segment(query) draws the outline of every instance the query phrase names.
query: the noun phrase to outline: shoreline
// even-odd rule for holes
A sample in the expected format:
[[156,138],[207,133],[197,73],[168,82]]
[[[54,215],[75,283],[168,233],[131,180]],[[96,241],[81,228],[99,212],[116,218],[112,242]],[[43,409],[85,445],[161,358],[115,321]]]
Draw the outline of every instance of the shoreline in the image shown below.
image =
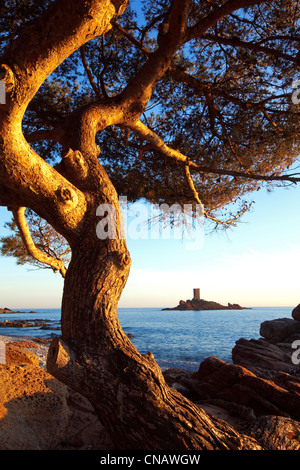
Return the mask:
[[[39,359],[39,367],[40,367],[46,370],[47,355],[50,344],[53,338],[41,338],[30,336],[24,336],[18,335],[14,336],[6,335],[2,335],[0,331],[0,345],[2,341],[6,344],[21,342],[20,343],[30,342],[34,343],[37,347],[23,347],[24,350],[28,351],[37,355]],[[175,368],[193,372],[197,371],[199,367],[200,361],[196,362],[190,361],[163,359],[156,359],[156,361],[160,367],[162,371]]]
[[[278,318],[262,322],[260,326],[260,340],[238,338],[232,351],[232,363],[224,361],[215,356],[210,356],[197,362],[197,371],[183,369],[184,362],[178,360],[176,366],[170,361],[156,361],[161,366],[166,384],[194,403],[195,406],[206,412],[211,420],[233,428],[240,438],[240,450],[300,450],[300,359],[292,362],[293,341],[300,341],[300,322],[292,318]],[[75,392],[49,374],[46,370],[47,353],[51,339],[41,339],[36,337],[0,335],[0,346],[6,345],[5,363],[0,364],[0,417],[1,421],[0,434],[0,450],[115,450],[108,434],[89,402],[79,392]],[[300,348],[296,355],[300,355]]]

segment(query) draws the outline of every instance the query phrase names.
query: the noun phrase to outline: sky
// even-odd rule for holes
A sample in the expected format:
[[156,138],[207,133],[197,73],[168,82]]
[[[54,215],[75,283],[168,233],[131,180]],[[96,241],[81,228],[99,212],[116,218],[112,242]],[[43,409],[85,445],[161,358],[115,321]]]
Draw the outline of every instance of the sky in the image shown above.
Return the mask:
[[[181,299],[186,300],[192,298],[193,288],[200,288],[201,298],[216,301],[223,304],[236,303],[247,307],[270,306],[283,306],[294,307],[300,303],[299,277],[300,255],[300,185],[288,188],[276,188],[270,193],[263,189],[248,196],[255,202],[250,212],[246,213],[238,226],[229,230],[209,233],[204,225],[204,235],[199,225],[198,232],[192,232],[192,240],[184,239],[177,233],[180,238],[176,240],[173,233],[152,231],[145,224],[140,232],[134,231],[140,216],[136,210],[129,212],[127,235],[127,243],[132,259],[131,271],[119,304],[119,308],[169,307],[176,306]],[[0,257],[0,307],[19,308],[59,308],[61,303],[63,280],[59,274],[55,274],[50,270],[39,270],[29,266],[18,266],[14,258],[8,257]],[[4,208],[0,208],[0,237],[9,233],[3,227],[4,222],[10,220],[11,214]],[[202,235],[195,238],[196,233]]]

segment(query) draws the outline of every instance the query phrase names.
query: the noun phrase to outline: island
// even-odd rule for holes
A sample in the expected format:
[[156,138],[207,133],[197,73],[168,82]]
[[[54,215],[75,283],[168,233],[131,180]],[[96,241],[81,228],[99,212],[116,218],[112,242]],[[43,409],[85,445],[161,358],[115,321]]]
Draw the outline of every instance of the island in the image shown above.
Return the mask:
[[192,310],[196,311],[203,310],[239,310],[246,309],[246,307],[243,307],[238,304],[234,303],[228,303],[227,306],[222,305],[214,301],[208,301],[200,298],[200,288],[196,288],[192,290],[194,295],[192,300],[180,300],[179,304],[175,307],[163,308],[162,311],[171,310]]
[[35,311],[31,310],[30,312],[14,311],[6,307],[2,308],[0,308],[0,314],[14,314],[18,313],[16,314],[23,313],[36,313]]

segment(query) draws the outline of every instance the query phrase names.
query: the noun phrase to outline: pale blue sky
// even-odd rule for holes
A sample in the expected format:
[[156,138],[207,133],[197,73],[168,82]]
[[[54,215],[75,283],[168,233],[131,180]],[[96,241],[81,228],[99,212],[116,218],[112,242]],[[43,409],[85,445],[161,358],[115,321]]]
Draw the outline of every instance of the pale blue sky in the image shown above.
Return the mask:
[[[197,250],[192,250],[185,240],[144,239],[127,241],[132,259],[131,273],[120,302],[120,307],[155,307],[176,306],[179,300],[191,298],[193,287],[200,287],[202,298],[222,303],[235,302],[248,306],[294,306],[300,303],[299,278],[300,254],[300,223],[299,206],[300,186],[288,189],[278,188],[269,193],[264,190],[249,196],[256,201],[251,211],[244,216],[243,221],[238,227],[226,232],[216,232],[211,235],[205,235],[202,247]],[[30,267],[18,267],[14,259],[1,257],[0,282],[0,307],[25,308],[60,307],[63,282],[59,275],[47,270],[36,270]],[[3,222],[10,219],[10,214],[2,207],[0,213],[0,235],[7,233],[3,228]]]

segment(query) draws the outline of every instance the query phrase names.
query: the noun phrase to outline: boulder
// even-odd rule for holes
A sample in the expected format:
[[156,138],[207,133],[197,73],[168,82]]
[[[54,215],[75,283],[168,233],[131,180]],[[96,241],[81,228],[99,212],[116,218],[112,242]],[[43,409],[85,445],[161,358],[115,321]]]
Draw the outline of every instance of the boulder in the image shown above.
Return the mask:
[[8,365],[18,364],[19,365],[30,364],[38,367],[39,365],[39,360],[37,356],[33,353],[29,351],[25,351],[22,347],[18,346],[17,343],[13,344],[12,343],[6,345],[5,354],[5,364]]
[[292,350],[289,344],[284,348],[277,345],[268,343],[266,340],[261,339],[255,340],[256,339],[247,340],[242,338],[237,341],[232,351],[232,357],[233,363],[241,365],[259,376],[266,378],[270,378],[278,371],[283,371],[291,373],[295,372],[300,369],[294,365],[291,360]]
[[0,327],[3,328],[30,328],[35,327],[35,328],[39,327],[41,329],[47,329],[58,330],[61,328],[57,327],[52,327],[51,324],[51,320],[36,319],[24,320],[9,320],[5,319],[4,321],[0,321]]
[[44,370],[33,364],[25,363],[22,357],[22,365],[12,364],[1,364],[0,369],[0,450],[45,450],[55,448],[64,437],[69,418],[69,412],[66,401],[67,395],[67,388],[52,377]]
[[235,364],[231,364],[214,357],[209,357],[200,364],[199,370],[190,377],[184,380],[181,378],[180,383],[194,392],[193,399],[199,402],[211,403],[215,403],[215,400],[221,400],[225,402],[243,406],[253,411],[253,416],[272,415],[289,417],[296,420],[300,420],[300,391],[299,382],[295,382],[292,375],[286,374],[285,383],[275,375],[272,380],[259,377],[245,367]]
[[300,431],[300,423],[289,418],[278,416],[262,416],[252,423],[249,433],[260,443],[264,450],[300,450],[300,443],[299,439]]
[[[227,363],[215,357],[209,357],[200,364],[198,371],[192,374],[184,370],[174,369],[164,372],[167,382],[174,385],[180,390],[177,383],[181,383],[185,395],[187,388],[195,404],[216,419],[223,420],[239,432],[244,442],[249,444],[250,448],[269,450],[300,450],[300,377],[286,372],[274,371],[272,380],[259,377],[252,371],[241,365]],[[270,351],[279,352],[271,346]]]
[[284,318],[275,319],[263,322],[260,327],[260,335],[265,338],[269,342],[274,344],[277,343],[288,342],[290,337],[295,338],[295,335],[299,335],[300,339],[300,322],[295,321],[294,319]]
[[299,305],[295,307],[292,311],[292,316],[294,320],[299,321],[300,321],[300,303]]
[[22,348],[37,349],[32,341],[23,341],[6,344],[6,359],[5,364],[0,364],[0,450],[52,450],[56,449],[65,450],[109,450],[114,448],[104,428],[95,413],[93,408],[87,399],[78,393],[73,391],[50,375],[46,370],[38,366],[39,358],[29,351]]
[[180,393],[190,399],[194,398],[193,397],[193,391],[189,387],[185,385],[185,380],[189,379],[193,376],[194,372],[185,369],[175,368],[170,368],[163,371],[164,377],[168,385],[174,389],[178,390]]

